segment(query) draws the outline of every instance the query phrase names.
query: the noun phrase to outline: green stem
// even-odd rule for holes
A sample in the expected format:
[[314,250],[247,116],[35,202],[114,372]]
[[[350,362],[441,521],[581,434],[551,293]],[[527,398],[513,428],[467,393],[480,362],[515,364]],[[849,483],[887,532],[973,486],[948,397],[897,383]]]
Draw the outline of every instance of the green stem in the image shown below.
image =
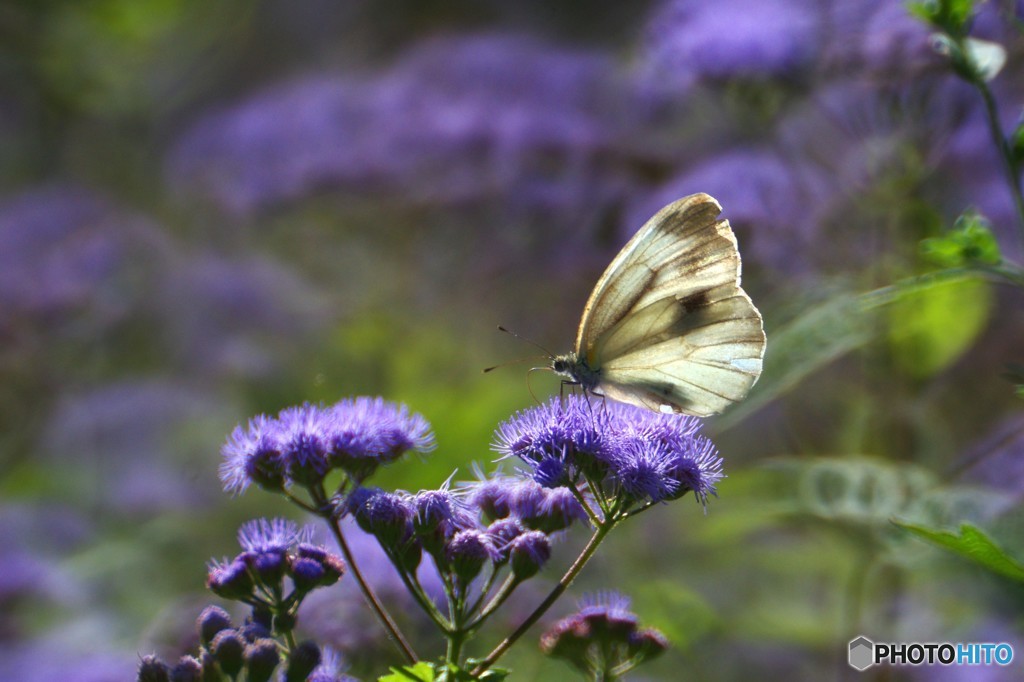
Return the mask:
[[475,631],[509,598],[521,581],[516,578],[514,574],[509,574],[496,595],[494,597],[480,613],[478,617],[471,623],[466,626],[469,631]]
[[497,577],[499,571],[497,566],[493,566],[490,571],[483,585],[480,587],[479,594],[471,606],[467,610],[467,614],[471,614],[477,612],[492,589]]
[[985,107],[988,126],[994,142],[998,148],[1006,178],[1010,187],[1017,215],[1017,226],[1022,243],[1024,243],[1024,198],[1022,194],[1017,164],[1006,138],[1003,133],[994,96],[984,80],[976,77],[974,84],[981,94]]
[[[418,658],[408,642],[404,637],[397,625],[367,582],[357,564],[335,516],[327,512],[321,511],[320,515],[325,519],[348,564],[349,570],[356,580],[364,597],[380,623],[410,664],[416,663]],[[315,500],[319,503],[326,503],[326,496],[322,490],[315,496],[324,498]]]
[[[442,631],[448,632],[452,627],[433,603],[426,594],[415,575],[402,570],[397,571],[407,590],[420,607],[435,624]],[[388,552],[389,558],[397,570],[399,562]]]
[[588,543],[581,553],[559,582],[541,603],[520,625],[516,630],[495,647],[477,666],[471,673],[475,676],[479,676],[488,669],[541,618],[554,603],[568,588],[596,551],[601,542],[614,526],[617,521],[613,516],[605,523],[598,526]]

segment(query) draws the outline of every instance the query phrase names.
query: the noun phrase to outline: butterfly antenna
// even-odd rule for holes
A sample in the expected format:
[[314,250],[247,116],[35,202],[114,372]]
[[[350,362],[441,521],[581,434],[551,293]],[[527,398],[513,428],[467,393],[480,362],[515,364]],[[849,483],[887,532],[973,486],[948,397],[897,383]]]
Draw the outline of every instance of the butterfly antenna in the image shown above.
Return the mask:
[[500,325],[498,325],[497,329],[514,337],[530,344],[542,351],[547,358],[554,358],[554,354],[540,344]]
[[509,361],[485,368],[481,371],[484,373],[488,373],[494,370],[505,367],[507,366],[535,360],[541,357],[543,357],[534,355]]
[[[497,329],[518,339],[526,342],[544,352],[544,358],[553,359],[554,355],[541,345],[514,332],[498,324]],[[496,369],[504,367],[509,365],[538,359],[538,356],[529,356],[529,357],[514,360],[488,367],[483,369],[483,373],[488,373]]]

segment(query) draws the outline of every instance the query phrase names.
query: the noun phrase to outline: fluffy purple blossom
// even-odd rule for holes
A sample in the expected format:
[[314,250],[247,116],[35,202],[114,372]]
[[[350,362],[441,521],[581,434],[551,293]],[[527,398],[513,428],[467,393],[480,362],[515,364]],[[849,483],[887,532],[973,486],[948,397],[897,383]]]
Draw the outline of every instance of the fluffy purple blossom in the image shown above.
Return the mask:
[[321,651],[321,661],[308,678],[306,682],[357,682],[356,678],[354,678],[344,673],[346,666],[340,654],[330,647],[324,647]]
[[714,196],[724,207],[723,217],[728,219],[737,233],[743,255],[788,273],[802,264],[812,262],[813,249],[820,245],[820,221],[837,189],[826,180],[826,174],[805,160],[767,148],[741,148],[716,152],[713,156],[696,162],[638,201],[627,212],[622,231],[631,234],[652,214],[672,200],[700,191]]
[[499,196],[515,197],[508,205],[577,214],[592,207],[599,196],[611,201],[622,188],[619,175],[592,162],[604,155],[632,117],[626,83],[607,54],[561,48],[519,35],[486,34],[439,37],[414,46],[388,67],[362,77],[321,75],[286,83],[198,122],[177,144],[168,165],[172,183],[205,193],[226,210],[245,214],[331,188],[356,192],[397,194],[407,201],[432,204],[476,202]]
[[423,543],[423,547],[434,554],[442,552],[445,543],[458,531],[476,527],[477,523],[463,499],[445,488],[420,491],[411,500],[414,511],[412,525],[418,539]]
[[586,397],[573,395],[564,400],[554,399],[543,405],[518,413],[496,429],[494,447],[501,455],[518,457],[535,472],[548,460],[556,459],[565,465],[569,480],[576,484],[585,481],[596,488],[595,492],[610,497],[625,494],[635,501],[662,501],[676,499],[691,490],[703,505],[715,490],[715,484],[721,477],[721,460],[711,442],[699,434],[699,421],[694,417],[662,414],[612,401],[592,405]]
[[362,530],[375,536],[386,547],[394,547],[396,543],[405,539],[411,534],[411,522],[415,513],[413,503],[406,494],[386,491],[378,488],[357,488],[348,495],[345,502],[346,509],[354,518]]
[[578,612],[556,623],[541,638],[541,649],[548,655],[565,660],[589,676],[595,671],[615,668],[624,672],[644,661],[664,652],[668,645],[666,638],[654,629],[639,629],[639,618],[629,610],[630,600],[614,590],[585,596],[580,602]]
[[322,546],[310,543],[313,533],[312,527],[299,528],[293,521],[277,518],[268,520],[261,518],[243,524],[238,533],[238,539],[243,551],[231,560],[211,561],[206,584],[215,594],[229,599],[250,600],[257,585],[279,593],[284,576],[290,577],[295,588],[301,593],[331,585],[339,580],[345,569],[343,560]]
[[551,542],[548,536],[542,532],[530,530],[512,540],[508,548],[510,565],[513,573],[518,579],[525,580],[536,574],[547,563],[551,555]]
[[301,543],[308,542],[311,535],[311,529],[307,527],[300,529],[294,521],[278,518],[269,520],[261,518],[244,523],[238,532],[238,540],[240,545],[245,551],[257,553],[270,552],[283,552]]
[[756,0],[724,0],[714,3],[703,3],[692,0],[672,0],[660,4],[648,22],[641,61],[645,77],[660,88],[682,91],[701,80],[741,77],[793,77],[812,66],[820,48],[819,30],[823,17],[818,5],[811,0],[789,0],[767,3]]
[[487,479],[466,485],[468,505],[477,508],[484,518],[491,521],[512,517],[527,528],[551,533],[567,528],[575,521],[587,521],[587,516],[579,502],[566,487],[548,488],[531,479],[498,475]]
[[500,555],[493,546],[491,537],[488,533],[475,529],[466,529],[458,532],[450,539],[445,549],[445,556],[453,572],[466,585],[477,576],[488,562],[498,559]]
[[332,469],[339,468],[357,482],[364,480],[381,465],[391,462],[409,451],[429,452],[435,445],[429,423],[420,415],[412,413],[405,406],[387,402],[380,398],[359,397],[344,400],[330,407],[309,404],[285,409],[275,418],[260,415],[235,429],[222,449],[223,461],[220,467],[220,476],[226,491],[242,493],[252,482],[271,490],[279,490],[290,484],[315,485]]

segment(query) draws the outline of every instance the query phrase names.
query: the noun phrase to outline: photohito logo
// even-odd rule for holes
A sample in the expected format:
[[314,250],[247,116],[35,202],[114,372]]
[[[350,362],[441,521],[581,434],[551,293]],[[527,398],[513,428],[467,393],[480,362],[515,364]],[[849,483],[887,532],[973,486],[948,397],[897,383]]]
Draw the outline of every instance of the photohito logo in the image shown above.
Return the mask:
[[1014,653],[1011,644],[1004,643],[875,643],[862,635],[849,642],[848,657],[848,664],[857,670],[862,671],[873,665],[885,663],[893,665],[993,665],[1006,666],[1012,662]]

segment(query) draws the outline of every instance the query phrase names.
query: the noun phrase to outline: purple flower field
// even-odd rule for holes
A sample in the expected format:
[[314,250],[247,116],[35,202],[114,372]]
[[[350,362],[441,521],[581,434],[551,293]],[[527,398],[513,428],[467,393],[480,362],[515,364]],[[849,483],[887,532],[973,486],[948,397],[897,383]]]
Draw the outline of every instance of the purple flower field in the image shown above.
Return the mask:
[[[1024,3],[1009,1],[655,0],[633,3],[106,0],[83,3],[12,2],[0,19],[0,680],[91,682],[130,680],[372,680],[415,662],[421,679],[498,679],[645,679],[1021,680],[1023,672],[1024,513]],[[760,377],[746,398],[703,420],[626,405],[542,371],[571,347],[590,290],[623,245],[661,208],[696,192],[716,198],[739,246],[743,291],[760,312],[767,340]],[[1016,654],[1008,664],[855,666],[847,645],[860,635],[876,643],[1006,643]],[[685,322],[648,329],[698,341],[707,300],[679,296]],[[642,387],[654,393],[679,377],[662,373]],[[720,361],[726,370],[750,367],[743,355]]]

